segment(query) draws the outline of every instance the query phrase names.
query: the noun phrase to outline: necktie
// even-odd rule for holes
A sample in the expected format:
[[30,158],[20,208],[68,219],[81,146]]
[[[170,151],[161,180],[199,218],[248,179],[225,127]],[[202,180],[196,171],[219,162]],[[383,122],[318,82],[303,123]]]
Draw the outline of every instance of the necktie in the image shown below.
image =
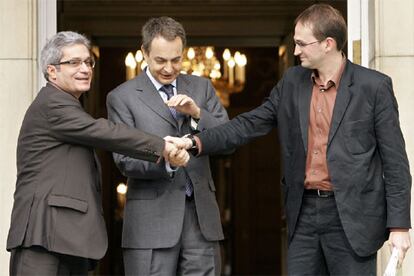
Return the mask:
[[[164,85],[159,89],[167,95],[167,100],[174,96],[173,87],[173,85],[170,84]],[[171,113],[175,120],[176,119],[177,121],[177,113],[175,109],[170,107],[170,109],[169,107]]]
[[[188,197],[192,197],[191,196],[193,192],[193,187],[191,181],[191,180],[187,174],[188,173],[185,173],[186,177],[185,184],[185,192]],[[174,97],[173,86],[174,85],[169,84],[165,85],[164,85],[159,89],[167,95],[167,100],[169,100],[173,95]],[[169,108],[171,113],[173,117],[177,120],[177,113],[175,108]]]

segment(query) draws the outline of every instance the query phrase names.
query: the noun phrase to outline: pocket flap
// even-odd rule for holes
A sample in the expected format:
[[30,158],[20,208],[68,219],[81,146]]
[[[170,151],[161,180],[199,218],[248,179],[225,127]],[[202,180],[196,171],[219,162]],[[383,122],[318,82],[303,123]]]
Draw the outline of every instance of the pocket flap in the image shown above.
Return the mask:
[[57,195],[50,195],[48,199],[48,202],[49,206],[64,207],[73,209],[79,211],[83,213],[86,213],[88,209],[88,204],[86,201],[65,196]]

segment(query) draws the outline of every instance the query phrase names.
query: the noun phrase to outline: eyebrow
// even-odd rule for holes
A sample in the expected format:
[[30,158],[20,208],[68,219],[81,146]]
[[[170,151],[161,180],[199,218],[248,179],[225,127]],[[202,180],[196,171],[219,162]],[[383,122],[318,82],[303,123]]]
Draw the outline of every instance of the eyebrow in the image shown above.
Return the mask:
[[[163,61],[167,61],[168,59],[165,58],[160,56],[156,56],[155,58],[154,56],[154,59],[163,60]],[[174,57],[170,60],[176,60],[181,58],[181,56],[177,56],[175,57]]]

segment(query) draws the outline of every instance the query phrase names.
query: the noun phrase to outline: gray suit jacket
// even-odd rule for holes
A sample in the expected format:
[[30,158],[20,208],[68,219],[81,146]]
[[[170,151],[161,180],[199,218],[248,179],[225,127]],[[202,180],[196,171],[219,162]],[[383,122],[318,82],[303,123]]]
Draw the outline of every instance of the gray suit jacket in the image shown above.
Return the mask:
[[[186,168],[181,168],[171,177],[167,172],[164,163],[155,164],[127,157],[121,154],[114,154],[114,160],[123,175],[128,176],[128,183],[127,200],[125,209],[122,242],[122,247],[133,248],[163,248],[175,246],[179,239],[183,223],[185,200],[185,172],[189,175],[193,184],[196,208],[201,230],[206,239],[212,241],[221,240],[223,236],[219,213],[215,195],[215,188],[210,171],[209,160],[207,156],[200,158],[191,158]],[[115,122],[121,122],[161,137],[168,136],[181,136],[190,132],[190,118],[181,114],[177,122],[173,117],[156,89],[146,74],[142,73],[135,78],[122,84],[109,93],[107,100],[108,118]],[[201,118],[198,125],[199,129],[207,129],[228,121],[227,113],[220,103],[209,80],[191,75],[178,75],[177,80],[177,93],[185,93],[193,99],[201,109]]]
[[8,250],[21,246],[39,245],[50,251],[93,259],[99,259],[104,256],[107,246],[107,238],[101,203],[101,191],[100,166],[93,149],[95,147],[118,152],[154,162],[160,157],[164,146],[163,139],[131,128],[102,119],[96,120],[84,111],[79,101],[70,94],[61,91],[48,83],[39,93],[27,111],[19,135],[17,150],[17,181],[7,246]]
[[[334,108],[327,148],[327,161],[340,218],[346,235],[354,251],[361,256],[367,256],[376,252],[388,237],[388,228],[410,228],[410,199],[411,179],[404,141],[400,128],[397,103],[393,92],[391,80],[388,76],[356,65],[348,61],[341,79]],[[273,127],[278,127],[279,138],[284,166],[284,176],[282,180],[285,202],[285,207],[290,239],[292,238],[301,206],[304,188],[310,104],[312,88],[311,70],[299,66],[289,69],[262,105],[252,111],[238,116],[228,123],[200,134],[204,154],[216,152],[246,143],[255,137],[267,134]]]

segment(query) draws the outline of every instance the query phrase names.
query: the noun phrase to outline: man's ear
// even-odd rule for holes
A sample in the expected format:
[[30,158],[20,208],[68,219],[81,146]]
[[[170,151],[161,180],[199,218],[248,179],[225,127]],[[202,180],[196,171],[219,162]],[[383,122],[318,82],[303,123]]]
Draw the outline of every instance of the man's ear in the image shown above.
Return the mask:
[[49,80],[56,80],[56,76],[57,77],[56,75],[57,69],[54,65],[48,65],[47,67],[47,71]]
[[147,61],[148,63],[149,58],[148,53],[145,51],[143,46],[141,46],[141,50],[143,54],[145,61]]
[[331,37],[327,37],[326,40],[326,50],[330,51],[338,49],[337,48],[337,44],[335,40]]

